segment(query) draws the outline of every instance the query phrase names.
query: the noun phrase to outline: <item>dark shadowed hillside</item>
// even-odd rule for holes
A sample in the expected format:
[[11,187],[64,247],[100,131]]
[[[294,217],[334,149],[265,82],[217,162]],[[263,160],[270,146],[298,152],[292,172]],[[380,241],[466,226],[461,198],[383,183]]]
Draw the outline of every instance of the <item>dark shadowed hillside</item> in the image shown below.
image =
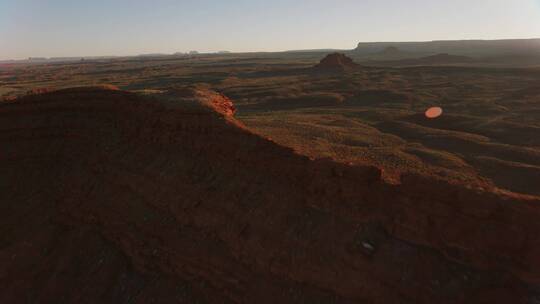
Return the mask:
[[251,132],[235,119],[232,101],[222,95],[204,89],[179,89],[145,95],[101,88],[75,88],[26,96],[0,104],[1,181],[0,278],[2,303],[171,303],[533,303],[539,299],[540,273],[540,201],[518,195],[448,183],[417,175],[402,175],[400,184],[390,185],[382,180],[379,168],[352,166],[321,159],[310,159]]

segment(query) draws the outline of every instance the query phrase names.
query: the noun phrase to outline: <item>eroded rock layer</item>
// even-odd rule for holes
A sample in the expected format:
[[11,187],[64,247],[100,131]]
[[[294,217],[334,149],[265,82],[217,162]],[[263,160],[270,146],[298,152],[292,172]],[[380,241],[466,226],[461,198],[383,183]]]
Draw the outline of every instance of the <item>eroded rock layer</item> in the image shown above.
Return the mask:
[[435,303],[533,303],[538,300],[540,281],[540,222],[539,201],[525,197],[448,184],[419,176],[403,176],[401,185],[385,184],[378,168],[349,166],[328,160],[312,160],[249,132],[233,118],[234,106],[226,97],[209,91],[188,90],[158,97],[145,97],[126,92],[101,88],[77,88],[28,96],[0,105],[1,168],[0,211],[0,302],[5,303]]

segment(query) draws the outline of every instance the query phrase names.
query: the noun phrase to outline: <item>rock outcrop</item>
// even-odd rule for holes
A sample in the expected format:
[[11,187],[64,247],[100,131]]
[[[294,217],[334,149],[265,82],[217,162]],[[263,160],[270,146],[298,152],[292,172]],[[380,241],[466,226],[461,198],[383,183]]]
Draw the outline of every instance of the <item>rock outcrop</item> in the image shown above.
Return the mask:
[[334,71],[342,71],[354,68],[358,66],[352,59],[341,53],[334,53],[328,55],[320,61],[321,62],[314,67],[319,70]]
[[350,166],[325,159],[312,160],[249,132],[233,117],[232,102],[222,95],[208,91],[188,90],[156,97],[146,97],[122,91],[99,88],[77,88],[29,96],[0,105],[1,176],[0,249],[0,302],[5,303],[152,303],[533,303],[538,300],[540,281],[540,201],[531,198],[454,185],[419,176],[403,176],[400,185],[385,184],[378,168]]

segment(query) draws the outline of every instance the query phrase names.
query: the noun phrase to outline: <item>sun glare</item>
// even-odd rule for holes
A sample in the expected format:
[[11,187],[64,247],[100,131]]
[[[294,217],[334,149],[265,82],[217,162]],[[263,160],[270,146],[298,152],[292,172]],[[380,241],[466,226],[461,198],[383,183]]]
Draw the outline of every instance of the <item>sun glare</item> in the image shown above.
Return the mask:
[[430,119],[434,119],[439,117],[441,116],[443,112],[442,108],[438,107],[431,107],[425,112],[425,116]]

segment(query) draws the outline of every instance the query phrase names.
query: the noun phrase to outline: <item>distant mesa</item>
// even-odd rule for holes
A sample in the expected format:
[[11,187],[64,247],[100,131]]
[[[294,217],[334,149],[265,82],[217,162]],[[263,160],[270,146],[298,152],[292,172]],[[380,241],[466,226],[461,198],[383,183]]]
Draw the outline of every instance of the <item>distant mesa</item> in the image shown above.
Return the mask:
[[328,55],[320,61],[320,63],[315,66],[316,69],[323,70],[345,70],[354,68],[359,66],[352,59],[341,53],[333,53]]
[[139,57],[150,58],[153,57],[159,57],[168,56],[168,54],[160,53],[149,53],[145,54],[140,54],[136,56]]
[[390,47],[387,47],[379,53],[382,55],[393,55],[400,54],[401,52],[398,47],[392,46],[388,46]]
[[28,61],[47,61],[48,59],[49,58],[41,57],[30,57],[29,56]]
[[475,59],[467,56],[458,55],[454,55],[446,53],[437,54],[419,58],[397,59],[377,60],[377,64],[385,66],[385,65],[392,66],[421,66],[444,65],[467,64],[472,63],[476,60]]
[[381,52],[389,47],[395,47],[402,51],[415,54],[421,56],[446,52],[453,54],[474,57],[497,56],[511,54],[537,54],[540,49],[540,39],[507,39],[505,40],[448,40],[415,42],[361,42],[353,52],[357,55],[369,55]]
[[446,53],[441,53],[421,58],[418,60],[424,61],[428,63],[432,62],[435,63],[457,63],[470,61],[473,59],[472,58],[465,56],[453,55]]
[[369,55],[369,58],[375,60],[397,60],[402,59],[411,58],[415,57],[415,54],[403,50],[395,46],[391,45],[381,50]]
[[402,60],[400,64],[407,65],[434,65],[455,64],[460,64],[469,63],[474,61],[474,59],[470,57],[450,54],[446,53],[441,53],[433,55],[416,59],[406,60]]

